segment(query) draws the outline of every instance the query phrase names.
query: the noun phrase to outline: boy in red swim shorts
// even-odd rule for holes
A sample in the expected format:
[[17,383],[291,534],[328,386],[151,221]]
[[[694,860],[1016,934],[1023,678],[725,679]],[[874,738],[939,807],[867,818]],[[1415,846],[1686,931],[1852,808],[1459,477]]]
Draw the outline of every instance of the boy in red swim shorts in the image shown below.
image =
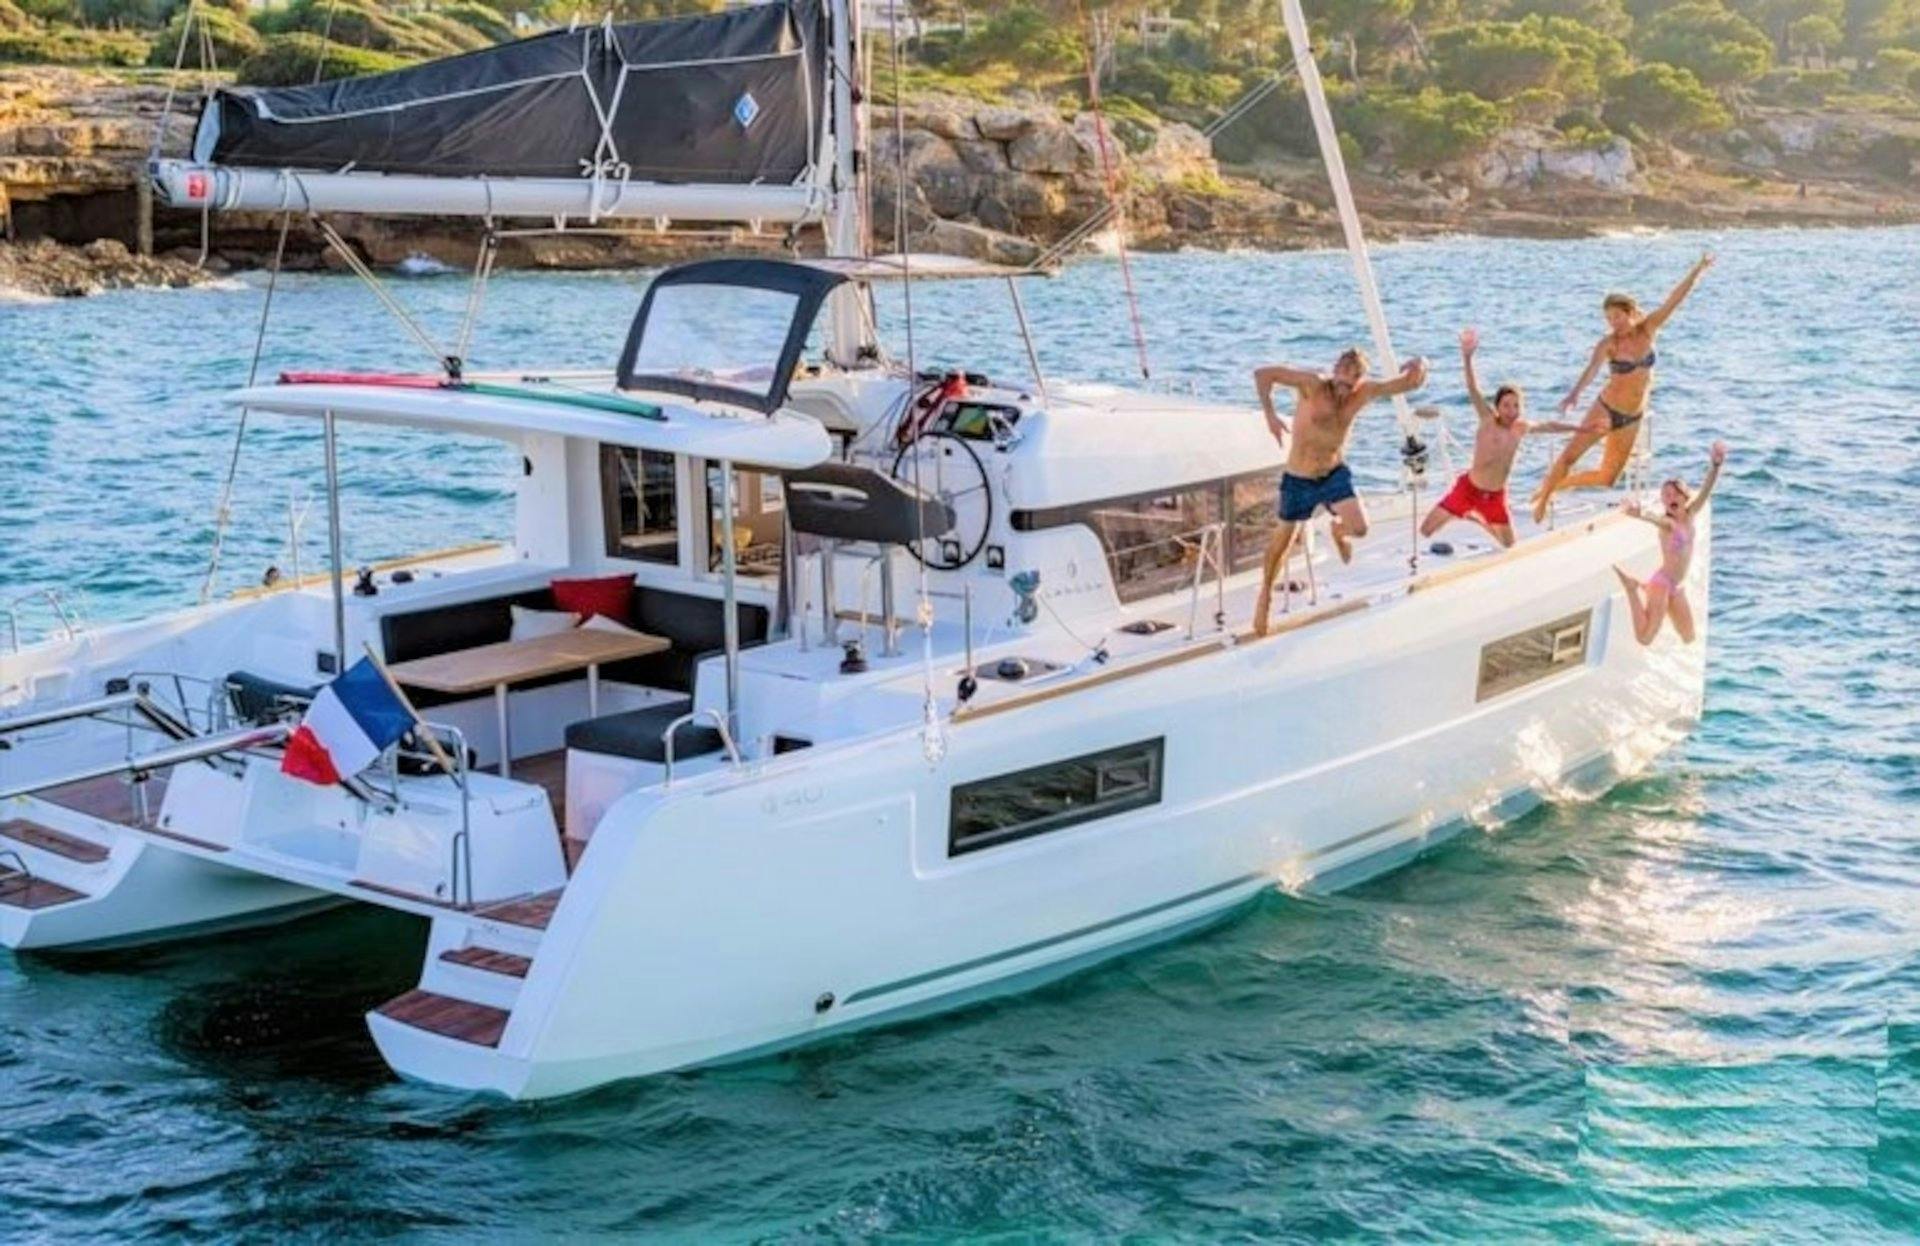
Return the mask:
[[1425,517],[1419,531],[1429,538],[1454,518],[1471,519],[1483,525],[1502,546],[1512,546],[1514,535],[1507,504],[1506,484],[1521,445],[1530,432],[1572,432],[1576,426],[1558,423],[1530,423],[1523,418],[1524,397],[1517,387],[1502,384],[1489,405],[1478,385],[1473,362],[1478,343],[1477,332],[1469,327],[1459,335],[1467,391],[1479,418],[1471,467],[1457,478],[1451,489]]

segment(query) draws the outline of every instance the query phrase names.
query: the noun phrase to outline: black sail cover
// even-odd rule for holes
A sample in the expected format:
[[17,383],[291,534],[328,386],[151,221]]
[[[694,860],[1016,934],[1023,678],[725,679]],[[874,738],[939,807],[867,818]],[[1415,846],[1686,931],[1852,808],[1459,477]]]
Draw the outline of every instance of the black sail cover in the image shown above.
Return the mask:
[[827,20],[823,0],[783,0],[711,14],[557,31],[393,72],[290,88],[222,88],[207,103],[195,144],[196,161],[226,166],[459,177],[604,178],[684,184],[793,184],[811,164],[826,122]]

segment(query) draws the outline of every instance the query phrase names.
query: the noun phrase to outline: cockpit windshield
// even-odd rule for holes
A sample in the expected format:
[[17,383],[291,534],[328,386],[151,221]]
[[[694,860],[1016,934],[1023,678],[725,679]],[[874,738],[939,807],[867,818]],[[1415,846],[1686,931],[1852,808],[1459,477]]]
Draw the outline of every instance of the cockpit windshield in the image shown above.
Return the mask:
[[802,265],[766,260],[716,260],[687,265],[661,274],[649,289],[629,336],[619,371],[621,388],[658,390],[769,412],[780,406],[822,301],[843,278]]
[[704,283],[672,286],[656,292],[634,363],[635,372],[652,376],[671,376],[748,392],[763,400],[768,397],[799,301],[797,294],[780,290]]

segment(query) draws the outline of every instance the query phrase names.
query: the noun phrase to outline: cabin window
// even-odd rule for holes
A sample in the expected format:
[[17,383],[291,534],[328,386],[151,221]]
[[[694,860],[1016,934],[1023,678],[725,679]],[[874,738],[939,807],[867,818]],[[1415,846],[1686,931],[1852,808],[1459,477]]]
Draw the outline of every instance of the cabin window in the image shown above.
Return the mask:
[[1082,522],[1093,530],[1106,552],[1117,596],[1125,603],[1173,592],[1191,584],[1204,530],[1221,520],[1221,492],[1216,482],[1184,489],[1096,503],[1074,508]]
[[1484,701],[1586,663],[1590,641],[1592,613],[1589,609],[1487,644],[1482,648],[1476,700]]
[[[1277,520],[1278,469],[1196,484],[1179,490],[1114,498],[1068,506],[1015,511],[1010,519],[1015,530],[1031,531],[1076,524],[1088,526],[1100,541],[1107,556],[1117,596],[1124,603],[1181,590],[1192,585],[1204,529],[1222,522],[1230,497],[1233,522],[1226,524],[1224,562],[1232,572],[1258,566]],[[1202,572],[1203,583],[1213,578],[1211,566]]]
[[950,795],[949,856],[956,856],[1157,804],[1162,799],[1164,738],[1156,738],[956,786]]
[[[774,577],[780,573],[785,512],[781,478],[775,473],[736,466],[733,517],[737,564],[742,575]],[[718,573],[722,564],[721,466],[711,463],[706,466],[710,544],[707,570]]]
[[613,446],[601,446],[602,476],[606,518],[607,553],[611,557],[669,564],[678,563],[679,514],[674,456],[666,453]]

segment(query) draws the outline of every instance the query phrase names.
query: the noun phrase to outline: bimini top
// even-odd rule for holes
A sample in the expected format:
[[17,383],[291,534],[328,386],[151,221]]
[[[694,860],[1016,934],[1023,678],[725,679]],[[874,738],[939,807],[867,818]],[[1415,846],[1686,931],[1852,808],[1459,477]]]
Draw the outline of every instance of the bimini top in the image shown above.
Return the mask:
[[523,433],[547,433],[616,445],[784,469],[803,469],[827,461],[832,451],[831,437],[815,419],[787,409],[765,414],[728,407],[652,400],[652,396],[530,378],[511,383],[470,382],[451,385],[434,376],[356,376],[349,374],[291,374],[279,384],[252,387],[229,394],[224,401],[254,410],[309,417],[333,416],[351,422],[436,430],[513,440]]
[[796,183],[814,166],[826,132],[827,18],[821,0],[779,0],[708,14],[556,31],[397,71],[286,88],[219,88],[200,117],[193,160],[216,166],[446,177],[579,179],[599,175],[618,182],[743,185]]

